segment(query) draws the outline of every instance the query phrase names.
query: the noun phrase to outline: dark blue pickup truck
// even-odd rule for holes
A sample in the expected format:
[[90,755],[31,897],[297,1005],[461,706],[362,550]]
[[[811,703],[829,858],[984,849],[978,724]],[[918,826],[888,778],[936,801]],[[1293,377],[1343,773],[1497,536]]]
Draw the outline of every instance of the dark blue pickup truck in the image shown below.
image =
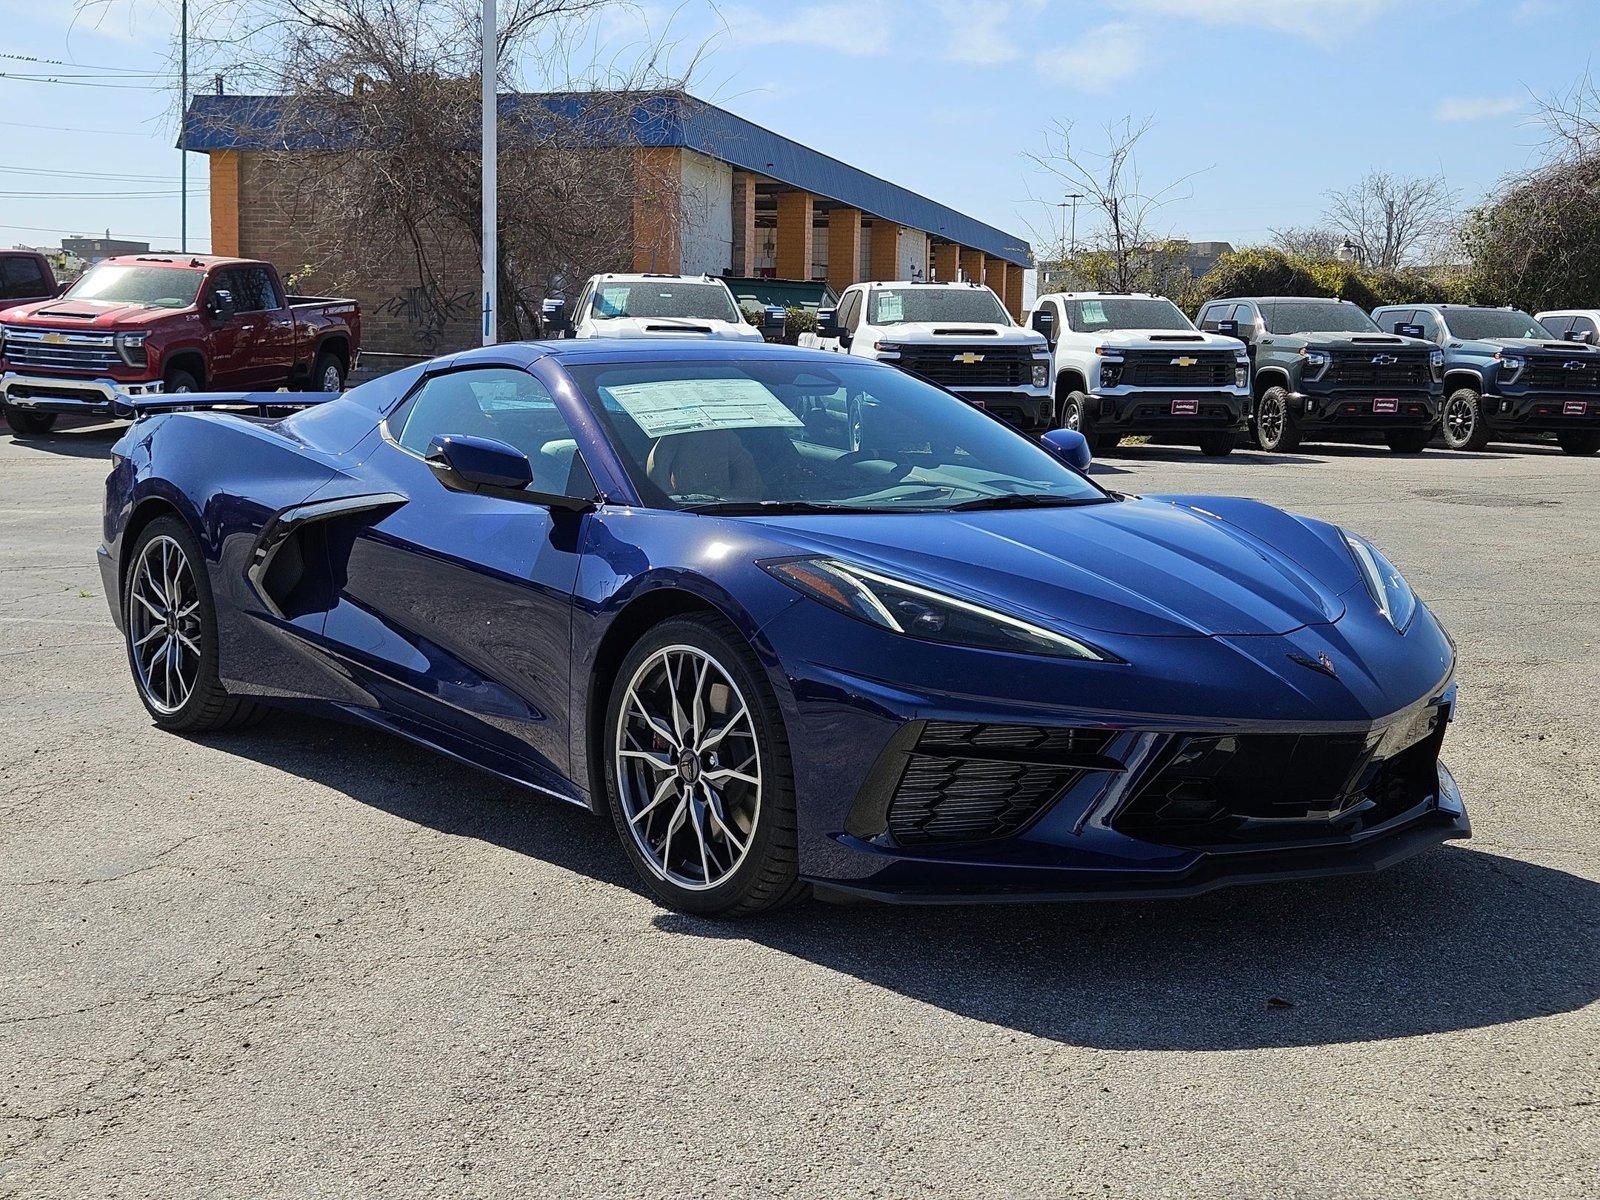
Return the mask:
[[1580,340],[1560,339],[1529,314],[1513,309],[1458,305],[1404,305],[1375,308],[1372,319],[1385,331],[1420,336],[1438,345],[1444,352],[1444,398],[1441,433],[1449,448],[1476,451],[1495,439],[1529,441],[1551,434],[1568,454],[1587,455],[1600,451],[1600,351]]

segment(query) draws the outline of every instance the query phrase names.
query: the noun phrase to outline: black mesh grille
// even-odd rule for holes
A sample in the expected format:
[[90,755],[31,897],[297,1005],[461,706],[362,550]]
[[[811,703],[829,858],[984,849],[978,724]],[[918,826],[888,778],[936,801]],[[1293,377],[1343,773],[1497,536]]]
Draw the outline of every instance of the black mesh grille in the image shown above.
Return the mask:
[[1072,769],[1011,761],[955,758],[913,754],[890,806],[889,831],[902,845],[921,845],[994,839],[1008,836],[1023,827],[1051,800],[1069,786],[1080,773]]
[[1029,347],[1007,347],[978,344],[971,345],[952,344],[929,347],[909,346],[902,350],[898,366],[948,387],[1027,386],[1031,384],[1032,352]]
[[1174,351],[1128,352],[1122,382],[1136,386],[1159,388],[1188,387],[1228,387],[1233,385],[1236,366],[1234,353]]
[[1335,353],[1321,382],[1346,386],[1413,388],[1427,388],[1431,380],[1431,368],[1425,356],[1384,351],[1363,351],[1354,353]]
[[1572,359],[1534,359],[1526,369],[1523,378],[1516,381],[1512,386],[1521,386],[1529,389],[1565,392],[1589,392],[1600,391],[1600,363],[1586,364],[1576,369],[1569,369],[1562,365]]
[[983,724],[931,721],[925,726],[919,745],[926,748],[981,749],[1002,749],[1053,757],[1082,754],[1099,754],[1111,737],[1109,732],[1062,727],[994,724]]

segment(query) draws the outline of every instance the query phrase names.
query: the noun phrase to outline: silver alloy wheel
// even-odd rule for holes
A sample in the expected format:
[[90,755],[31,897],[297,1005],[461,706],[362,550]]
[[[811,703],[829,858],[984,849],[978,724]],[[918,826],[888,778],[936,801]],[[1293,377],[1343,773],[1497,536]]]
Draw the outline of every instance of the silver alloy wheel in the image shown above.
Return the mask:
[[335,393],[342,390],[342,381],[340,375],[340,369],[336,363],[330,363],[323,373],[320,390],[325,393]]
[[165,716],[178,712],[193,694],[201,668],[201,617],[196,580],[183,548],[172,538],[161,534],[147,542],[133,566],[127,613],[127,637],[139,687],[149,704]]
[[1263,441],[1276,444],[1281,437],[1284,426],[1285,417],[1282,401],[1264,401],[1257,417],[1257,423]]
[[753,842],[760,815],[763,767],[750,706],[729,673],[704,649],[680,644],[659,649],[642,663],[627,684],[617,722],[615,768],[622,809],[631,837],[653,874],[685,890],[705,891],[727,880],[742,864]]
[[1064,428],[1071,431],[1081,431],[1082,418],[1079,403],[1075,401],[1068,401],[1064,422]]
[[1477,408],[1473,402],[1457,394],[1447,401],[1444,421],[1448,440],[1455,445],[1465,445],[1474,435],[1477,419]]

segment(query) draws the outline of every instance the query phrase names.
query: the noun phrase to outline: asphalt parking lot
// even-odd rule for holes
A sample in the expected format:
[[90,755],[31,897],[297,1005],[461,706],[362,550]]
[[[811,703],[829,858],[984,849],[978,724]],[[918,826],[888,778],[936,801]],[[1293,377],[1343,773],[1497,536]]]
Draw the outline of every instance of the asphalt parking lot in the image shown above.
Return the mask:
[[1137,448],[1100,464],[1101,480],[1124,491],[1242,493],[1352,525],[1388,551],[1459,641],[1462,710],[1445,751],[1473,811],[1477,836],[1374,877],[1216,893],[1196,901],[935,910],[807,905],[758,922],[722,925],[666,913],[641,896],[608,826],[372,732],[288,717],[246,733],[187,740],[155,732],[136,700],[94,563],[102,482],[116,429],[83,427],[22,444],[0,432],[0,1196],[885,1196],[1570,1197],[1595,1194],[1600,1151],[1600,461],[1533,449],[1397,458],[1385,450],[1329,449],[1294,458]]

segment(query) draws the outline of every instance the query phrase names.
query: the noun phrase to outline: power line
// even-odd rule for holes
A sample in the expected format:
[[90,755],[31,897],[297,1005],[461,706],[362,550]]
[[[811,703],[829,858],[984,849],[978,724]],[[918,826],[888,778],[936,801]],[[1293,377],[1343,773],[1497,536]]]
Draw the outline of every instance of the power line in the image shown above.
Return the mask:
[[[181,196],[180,190],[174,188],[158,190],[137,190],[102,192],[90,191],[0,191],[0,198],[13,199],[144,199]],[[191,189],[188,194],[198,196],[207,194],[206,189]]]
[[[82,237],[94,237],[93,233],[86,233],[82,226],[72,227],[38,227],[0,224],[0,228],[20,232],[39,232]],[[145,240],[155,244],[164,241],[172,242],[177,240],[175,235],[164,234],[160,235],[152,235],[145,233],[122,232],[118,236],[125,239]]]
[[103,172],[88,172],[16,166],[8,164],[0,164],[0,172],[11,173],[22,175],[139,182],[174,183],[173,177],[161,175],[123,174]]
[[27,122],[0,121],[0,126],[33,130],[56,132],[64,132],[121,137],[156,136],[152,134],[144,134],[127,131],[44,125]]
[[101,72],[117,75],[138,75],[143,73],[124,67],[117,67],[95,64],[81,63],[10,52],[0,52],[0,60],[6,60],[52,66],[74,67],[83,70]]
[[90,82],[78,79],[28,75],[5,72],[0,72],[0,79],[18,82],[41,83],[112,90],[127,90],[166,91],[169,85],[109,83]]

